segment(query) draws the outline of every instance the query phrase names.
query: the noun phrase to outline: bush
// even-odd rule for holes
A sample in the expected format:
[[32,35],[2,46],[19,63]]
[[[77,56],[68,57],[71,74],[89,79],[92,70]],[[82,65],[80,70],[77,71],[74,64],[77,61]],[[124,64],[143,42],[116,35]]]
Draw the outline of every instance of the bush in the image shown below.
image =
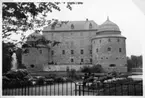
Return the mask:
[[4,73],[3,80],[3,85],[4,89],[6,87],[19,87],[25,85],[29,85],[30,83],[29,78],[32,77],[28,74],[27,70],[23,69],[19,69],[14,71],[8,71],[5,75]]
[[90,73],[88,72],[97,73],[102,73],[103,71],[103,69],[101,65],[99,64],[93,66],[92,67],[86,66],[84,66],[81,70],[81,72]]

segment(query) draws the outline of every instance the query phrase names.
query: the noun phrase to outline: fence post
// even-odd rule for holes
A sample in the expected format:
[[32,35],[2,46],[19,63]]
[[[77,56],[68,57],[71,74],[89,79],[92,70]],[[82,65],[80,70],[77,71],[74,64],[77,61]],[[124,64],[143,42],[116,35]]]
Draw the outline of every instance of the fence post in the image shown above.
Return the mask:
[[83,86],[83,97],[84,95],[84,84]]
[[59,80],[58,82],[58,97],[59,95]]
[[81,96],[81,85],[79,85],[79,96]]
[[29,84],[28,86],[28,97],[29,95]]
[[63,81],[62,83],[62,96],[63,94]]
[[115,82],[115,96],[117,92],[116,89],[117,85],[116,87],[117,84]]
[[133,83],[134,87],[134,93],[136,96],[136,92],[135,83]]
[[26,84],[24,88],[25,89],[24,92],[25,96],[26,94],[26,90],[27,92],[26,88]]
[[75,97],[77,94],[77,84],[75,82]]

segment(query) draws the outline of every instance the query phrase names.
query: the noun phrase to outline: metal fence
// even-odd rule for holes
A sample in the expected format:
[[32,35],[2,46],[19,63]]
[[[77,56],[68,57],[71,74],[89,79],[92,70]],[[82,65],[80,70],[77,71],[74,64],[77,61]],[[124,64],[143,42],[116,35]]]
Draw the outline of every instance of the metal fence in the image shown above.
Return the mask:
[[143,94],[142,82],[134,83],[117,84],[115,83],[104,83],[100,86],[89,84],[89,83],[85,86],[82,84],[81,84],[74,82],[58,82],[51,84],[27,86],[26,85],[21,87],[3,87],[3,88],[2,92],[3,96],[36,96],[42,95],[47,96],[45,95],[52,96],[87,96],[91,95],[89,96],[108,95],[114,95],[118,96],[123,95],[138,96],[142,96]]

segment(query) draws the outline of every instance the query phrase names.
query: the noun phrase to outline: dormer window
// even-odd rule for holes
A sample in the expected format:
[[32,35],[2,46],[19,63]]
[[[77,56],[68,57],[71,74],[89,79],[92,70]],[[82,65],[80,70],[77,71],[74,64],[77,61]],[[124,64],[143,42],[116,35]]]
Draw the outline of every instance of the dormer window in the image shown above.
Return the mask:
[[74,29],[74,25],[72,23],[71,25],[71,29]]
[[90,30],[92,28],[92,24],[90,22],[89,26]]

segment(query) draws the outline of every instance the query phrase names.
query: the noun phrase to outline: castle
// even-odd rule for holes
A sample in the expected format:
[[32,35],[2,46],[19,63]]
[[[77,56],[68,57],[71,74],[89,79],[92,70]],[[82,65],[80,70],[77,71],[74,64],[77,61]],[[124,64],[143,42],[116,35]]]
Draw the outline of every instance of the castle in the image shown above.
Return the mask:
[[84,66],[90,66],[100,64],[107,71],[111,71],[115,69],[116,70],[122,72],[126,72],[127,70],[126,63],[127,65],[126,52],[126,39],[125,37],[121,35],[121,32],[118,26],[107,18],[107,19],[103,24],[99,25],[96,24],[93,20],[89,20],[87,19],[84,21],[69,21],[65,23],[61,23],[58,21],[54,27],[50,26],[44,27],[42,35],[38,33],[33,33],[29,35],[27,39],[27,43],[31,44],[36,41],[43,38],[46,40],[60,42],[52,47],[52,44],[45,45],[40,43],[36,45],[40,47],[27,47],[23,49],[27,49],[27,53],[23,54],[22,57],[22,63],[31,71],[64,71],[68,68],[74,69],[78,70]]

